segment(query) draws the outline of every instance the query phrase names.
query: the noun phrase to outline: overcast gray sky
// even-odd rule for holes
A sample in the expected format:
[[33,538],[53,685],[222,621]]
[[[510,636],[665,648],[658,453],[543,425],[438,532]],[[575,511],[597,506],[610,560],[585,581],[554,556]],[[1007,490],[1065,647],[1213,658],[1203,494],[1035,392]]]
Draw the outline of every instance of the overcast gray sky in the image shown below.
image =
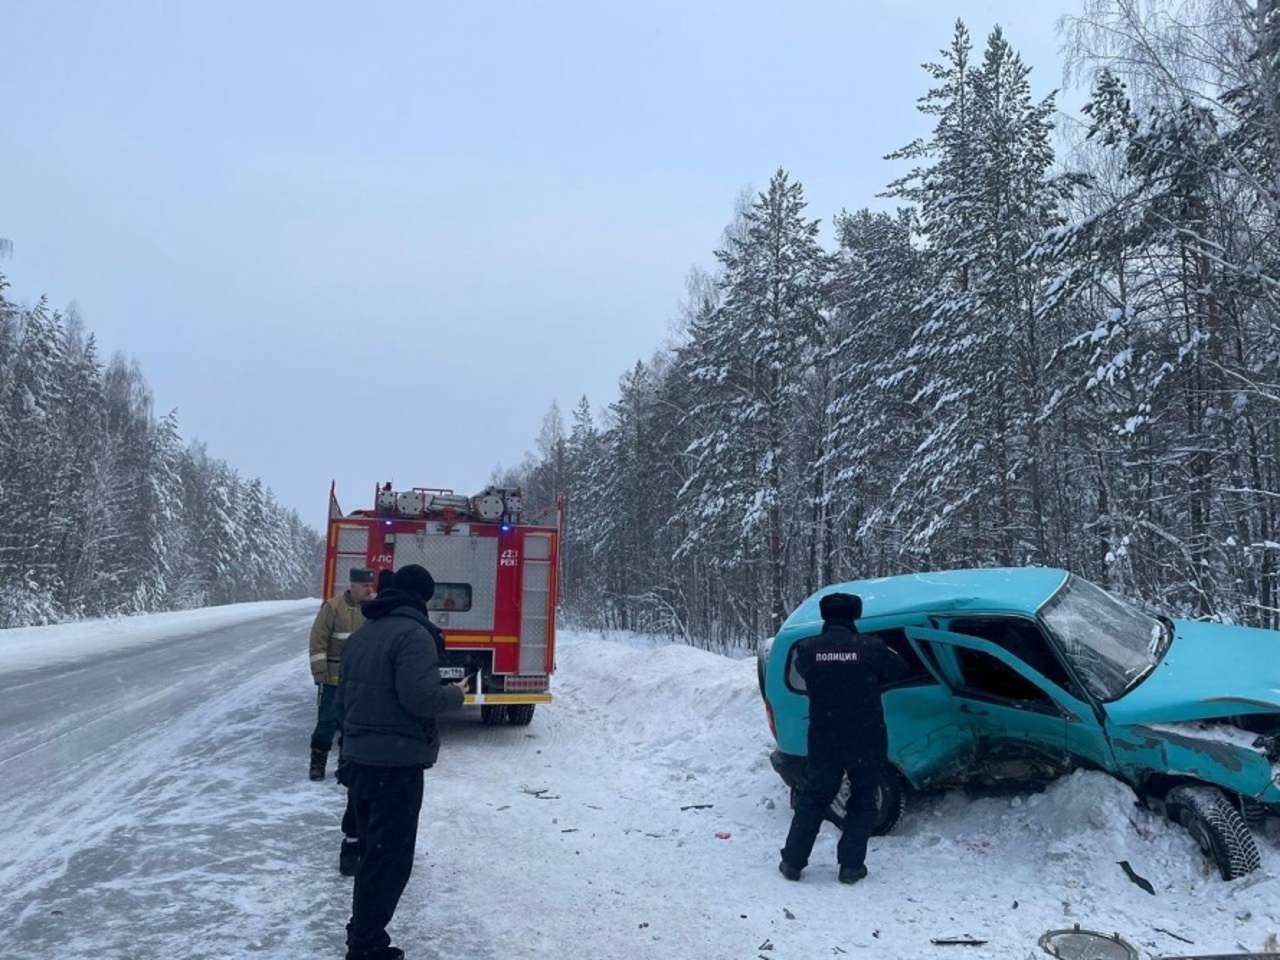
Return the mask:
[[902,170],[881,157],[930,128],[914,106],[929,84],[921,65],[948,43],[956,17],[966,20],[978,52],[996,22],[1030,64],[1037,97],[1062,82],[1055,20],[1080,4],[997,0],[542,0],[538,2],[438,2],[1,0],[0,236],[13,240],[10,295],[27,302],[45,292],[58,307],[75,300],[105,351],[136,355],[155,394],[157,413],[177,407],[185,438],[199,438],[246,476],[260,476],[310,523],[322,524],[331,477],[348,509],[368,504],[376,480],[477,492],[497,465],[515,463],[531,448],[553,400],[567,417],[584,393],[598,413],[615,398],[618,376],[665,342],[691,265],[707,267],[741,188],[761,188],[779,165],[803,183],[815,218],[866,205]]

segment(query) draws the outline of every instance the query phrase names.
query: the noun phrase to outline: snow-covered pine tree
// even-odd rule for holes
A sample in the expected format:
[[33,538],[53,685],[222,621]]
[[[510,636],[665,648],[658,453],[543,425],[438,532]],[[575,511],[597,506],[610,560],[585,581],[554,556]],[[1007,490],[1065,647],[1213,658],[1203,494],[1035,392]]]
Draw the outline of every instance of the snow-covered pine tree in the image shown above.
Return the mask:
[[930,276],[930,253],[913,244],[914,215],[905,207],[892,214],[864,210],[837,215],[835,226],[839,246],[832,290],[831,392],[827,400],[824,458],[815,465],[827,473],[825,510],[831,530],[819,579],[822,583],[900,572],[901,530],[884,519],[894,481],[922,439],[920,408],[909,400],[910,369],[902,366],[911,341],[916,305],[924,300]]
[[104,458],[103,538],[98,576],[95,582],[95,612],[113,614],[142,612],[146,609],[142,596],[147,517],[139,510],[146,482],[148,437],[152,423],[152,395],[138,363],[117,353],[107,365],[103,382],[106,415],[107,447]]
[[64,384],[58,375],[66,368],[65,341],[59,317],[51,312],[44,297],[33,308],[21,312],[16,340],[16,352],[6,382],[1,385],[9,455],[1,466],[0,483],[7,495],[0,500],[0,561],[9,569],[0,601],[6,608],[20,611],[16,623],[50,623],[62,615],[57,599],[62,594],[58,562],[46,545],[46,538],[56,510],[53,480],[59,467],[58,435],[65,403]]
[[176,411],[170,411],[152,424],[148,434],[145,480],[139,505],[144,525],[138,568],[140,576],[138,601],[146,610],[174,609],[185,564],[187,541],[183,515],[181,470],[182,446],[178,428]]
[[600,433],[595,423],[588,398],[584,394],[574,409],[566,447],[564,535],[561,544],[561,604],[574,621],[594,623],[601,608],[603,584],[594,556],[597,540],[592,531],[602,518],[603,499],[596,490],[597,474],[604,459]]
[[236,596],[242,600],[258,595],[258,588],[269,594],[274,571],[279,562],[271,532],[273,523],[265,485],[259,477],[255,477],[240,483],[241,521],[244,531],[246,549],[236,569]]
[[1045,347],[1036,309],[1050,278],[1026,255],[1047,229],[1056,225],[1070,182],[1053,176],[1052,95],[1036,103],[1031,97],[1028,69],[997,27],[989,36],[982,65],[970,67],[968,32],[960,22],[943,62],[928,67],[940,84],[921,100],[921,110],[939,117],[932,141],[907,147],[894,156],[933,158],[891,187],[890,193],[918,203],[921,227],[935,270],[935,291],[920,304],[921,321],[900,366],[911,373],[911,401],[923,410],[925,435],[896,483],[887,517],[905,526],[907,547],[949,562],[1020,563],[1046,559],[1044,498],[1039,469],[1044,441],[1038,420],[1046,386]]
[[649,431],[649,412],[653,397],[653,381],[650,369],[639,360],[620,381],[618,399],[608,407],[606,426],[601,438],[605,451],[605,468],[598,473],[600,498],[594,531],[600,537],[596,545],[597,554],[603,561],[603,598],[610,622],[620,629],[636,629],[642,621],[643,598],[652,584],[653,545],[655,529],[663,519],[655,514],[645,484],[653,451]]
[[53,484],[55,509],[48,528],[48,542],[59,567],[56,600],[66,616],[77,617],[92,613],[93,587],[99,573],[99,557],[108,529],[104,468],[107,440],[102,374],[94,337],[86,332],[74,305],[69,309],[64,328],[63,368],[55,373],[65,386],[57,424],[53,426],[58,463],[49,481]]
[[793,441],[793,429],[817,354],[824,341],[823,293],[831,262],[817,241],[818,221],[805,219],[803,188],[780,169],[744,215],[745,237],[734,237],[716,254],[723,267],[722,302],[695,331],[700,351],[688,373],[700,391],[700,401],[691,414],[702,432],[690,447],[697,464],[682,494],[682,509],[687,510],[691,527],[679,551],[721,549],[722,565],[752,570],[758,591],[767,597],[767,620],[754,628],[761,633],[775,631],[790,607],[784,571],[795,545],[786,513],[798,473],[807,474],[811,466]]

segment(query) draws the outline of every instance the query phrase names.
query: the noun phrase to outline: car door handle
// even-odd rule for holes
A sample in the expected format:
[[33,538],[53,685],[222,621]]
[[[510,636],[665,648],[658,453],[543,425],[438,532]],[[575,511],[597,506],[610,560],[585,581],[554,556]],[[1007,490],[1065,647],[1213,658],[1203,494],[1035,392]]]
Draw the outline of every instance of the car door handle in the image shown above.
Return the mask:
[[971,707],[967,704],[961,704],[959,711],[977,716],[989,716],[991,712],[984,710],[979,710]]

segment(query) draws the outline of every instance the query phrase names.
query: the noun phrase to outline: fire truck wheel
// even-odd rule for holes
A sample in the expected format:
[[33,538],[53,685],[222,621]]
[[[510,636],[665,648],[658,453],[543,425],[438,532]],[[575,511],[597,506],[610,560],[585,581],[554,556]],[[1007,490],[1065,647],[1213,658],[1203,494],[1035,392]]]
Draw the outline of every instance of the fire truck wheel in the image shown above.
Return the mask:
[[510,724],[522,726],[530,724],[533,718],[536,704],[514,704],[507,707],[507,718]]
[[506,717],[507,707],[503,705],[483,705],[481,708],[481,717],[483,725],[492,726],[500,725],[505,721]]

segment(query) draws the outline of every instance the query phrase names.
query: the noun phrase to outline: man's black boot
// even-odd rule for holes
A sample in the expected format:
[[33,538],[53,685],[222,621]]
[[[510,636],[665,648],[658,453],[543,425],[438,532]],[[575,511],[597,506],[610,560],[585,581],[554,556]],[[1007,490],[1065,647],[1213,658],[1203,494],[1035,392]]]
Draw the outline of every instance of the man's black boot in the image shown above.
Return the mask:
[[312,747],[311,754],[309,778],[313,781],[320,781],[324,779],[328,753],[329,752],[313,748]]
[[789,864],[784,860],[780,860],[778,868],[780,873],[789,881],[798,881],[801,876],[801,870]]
[[865,865],[860,867],[844,866],[840,867],[839,872],[839,882],[846,884],[854,884],[865,878],[868,872]]
[[346,960],[405,960],[404,951],[399,948],[388,945],[388,946],[367,951],[355,952],[349,949],[346,954]]
[[355,875],[359,860],[359,844],[354,838],[344,838],[340,848],[339,865],[339,871],[341,875],[350,877]]

